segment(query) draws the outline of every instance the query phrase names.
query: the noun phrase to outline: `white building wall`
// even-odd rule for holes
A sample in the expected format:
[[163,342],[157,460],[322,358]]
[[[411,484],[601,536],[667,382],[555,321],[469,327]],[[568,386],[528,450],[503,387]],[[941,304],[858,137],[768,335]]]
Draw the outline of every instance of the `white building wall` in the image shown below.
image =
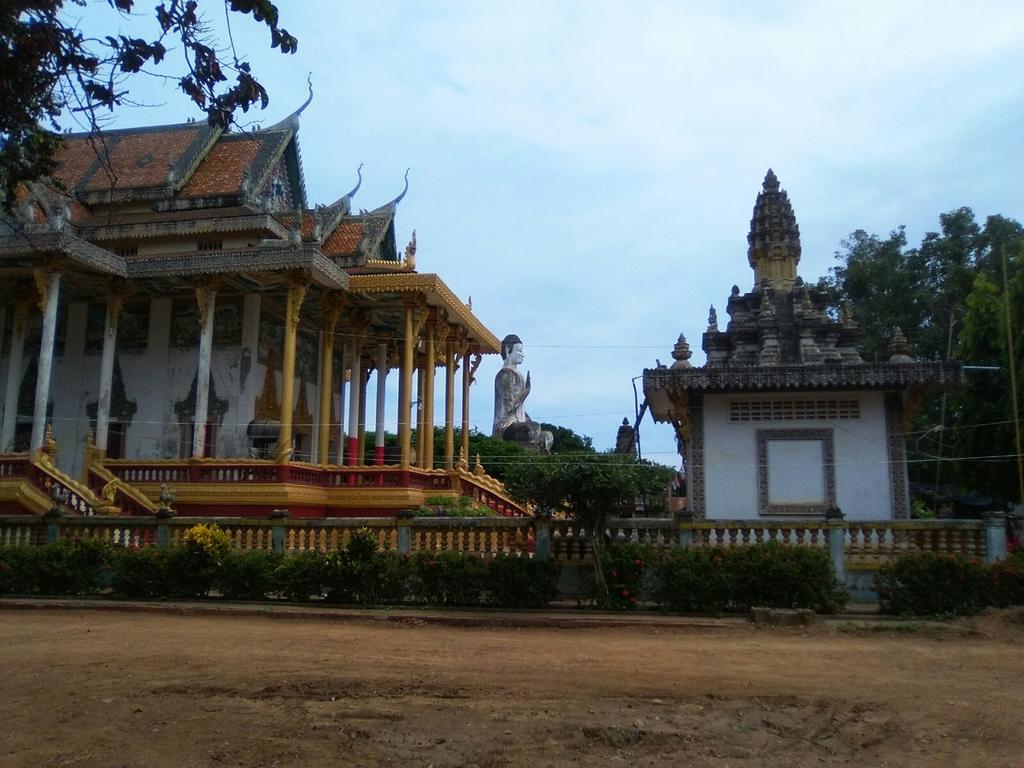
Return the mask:
[[797,395],[801,399],[857,399],[860,403],[860,418],[831,421],[791,421],[729,422],[729,402],[735,400],[794,400],[794,393],[708,395],[704,397],[704,447],[705,515],[707,519],[758,519],[757,433],[758,429],[832,429],[834,443],[836,502],[848,519],[863,520],[892,519],[892,497],[883,392],[872,391],[804,394]]

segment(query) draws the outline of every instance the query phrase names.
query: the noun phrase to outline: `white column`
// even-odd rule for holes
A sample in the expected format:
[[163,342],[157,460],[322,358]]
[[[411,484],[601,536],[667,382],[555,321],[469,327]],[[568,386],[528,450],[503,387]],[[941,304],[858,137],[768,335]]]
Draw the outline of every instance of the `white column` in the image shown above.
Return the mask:
[[108,443],[109,419],[111,394],[118,321],[122,303],[122,297],[116,293],[111,293],[108,298],[103,341],[101,362],[99,392],[96,423],[95,444],[96,449],[105,455]]
[[0,453],[12,451],[17,419],[17,406],[22,374],[23,353],[28,311],[28,302],[20,301],[15,304],[11,332],[11,350],[7,374],[7,383],[5,393],[5,401],[2,425],[0,429]]
[[40,271],[36,273],[37,285],[40,292],[43,314],[42,337],[40,347],[30,447],[30,456],[35,456],[41,448],[45,432],[50,379],[52,366],[61,276],[60,272],[44,272]]
[[342,345],[341,353],[340,378],[338,390],[339,395],[338,424],[339,436],[336,462],[339,466],[344,465],[346,453],[346,396],[349,383],[346,374],[347,365],[351,355],[351,345],[349,341]]
[[196,396],[194,418],[194,435],[192,453],[193,457],[203,457],[208,417],[208,402],[214,313],[216,290],[211,284],[196,288],[196,295],[199,308],[200,338]]
[[386,342],[378,343],[376,367],[377,371],[376,395],[375,436],[375,454],[374,461],[377,466],[384,465],[385,429],[385,412],[386,380],[388,372],[388,347]]
[[353,342],[351,349],[353,353],[351,357],[351,380],[349,386],[349,420],[347,453],[348,453],[348,465],[357,465],[361,463],[358,454],[358,436],[360,412],[360,382],[363,377],[358,342]]

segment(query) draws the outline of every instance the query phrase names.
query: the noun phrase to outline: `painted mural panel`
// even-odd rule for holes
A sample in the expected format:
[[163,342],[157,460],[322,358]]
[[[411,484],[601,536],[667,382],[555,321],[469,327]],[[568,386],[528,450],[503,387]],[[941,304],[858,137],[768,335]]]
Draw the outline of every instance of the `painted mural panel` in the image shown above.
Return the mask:
[[[148,342],[150,308],[148,301],[126,305],[123,309],[118,320],[117,352],[145,352]],[[106,305],[102,303],[93,303],[88,306],[86,325],[85,354],[99,354],[102,350],[106,316]]]
[[[233,297],[224,299],[218,299],[215,304],[213,330],[213,348],[225,348],[241,345],[243,322],[243,302],[241,298]],[[170,346],[174,348],[185,348],[198,347],[200,334],[198,307],[193,301],[181,301],[172,306]]]
[[[260,318],[258,352],[258,361],[261,365],[273,367],[276,371],[282,369],[284,338],[283,320],[263,311]],[[297,335],[296,348],[296,376],[310,384],[317,381],[318,371],[319,341],[316,333],[300,330]]]

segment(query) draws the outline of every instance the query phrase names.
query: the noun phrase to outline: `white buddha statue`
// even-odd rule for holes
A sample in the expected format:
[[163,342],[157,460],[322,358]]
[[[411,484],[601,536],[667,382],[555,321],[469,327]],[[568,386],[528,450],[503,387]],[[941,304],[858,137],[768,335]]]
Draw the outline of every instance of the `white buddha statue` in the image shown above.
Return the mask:
[[548,452],[553,442],[553,435],[550,431],[542,430],[540,424],[530,419],[524,408],[524,403],[531,390],[531,380],[528,372],[525,378],[517,369],[524,359],[523,343],[517,335],[509,334],[503,339],[501,352],[504,364],[495,377],[494,416],[492,436]]

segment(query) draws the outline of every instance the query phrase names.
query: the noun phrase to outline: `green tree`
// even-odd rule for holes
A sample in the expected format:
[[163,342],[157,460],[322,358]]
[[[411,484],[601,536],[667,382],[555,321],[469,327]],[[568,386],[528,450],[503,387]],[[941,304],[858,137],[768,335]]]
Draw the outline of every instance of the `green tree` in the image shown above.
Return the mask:
[[636,461],[634,457],[622,454],[577,452],[557,454],[533,454],[529,460],[516,463],[507,469],[504,482],[510,494],[518,501],[534,505],[540,510],[552,513],[562,513],[579,522],[585,531],[594,562],[595,582],[598,602],[607,600],[607,585],[601,564],[608,518],[638,496],[664,492],[673,473],[669,467]]
[[[909,338],[918,357],[925,359],[959,359],[969,363],[999,357],[990,346],[998,337],[998,328],[1005,328],[1005,319],[998,321],[993,303],[1001,293],[995,286],[1002,284],[1000,251],[1005,248],[1008,254],[1020,253],[1024,240],[1024,229],[1018,222],[999,215],[989,216],[980,227],[971,208],[962,207],[939,216],[940,231],[927,233],[918,248],[908,248],[904,228],[895,229],[885,241],[860,229],[845,239],[835,257],[840,263],[822,283],[829,291],[835,312],[842,302],[849,302],[855,318],[866,332],[861,351],[867,360],[886,360],[887,346],[894,328],[899,325]],[[967,373],[967,384],[947,397],[930,399],[915,420],[913,445],[921,450],[913,458],[926,459],[938,452],[947,458],[949,442],[936,428],[944,424],[965,431],[969,424],[991,423],[993,414],[1009,407],[1007,382],[991,390],[979,380],[984,374]],[[944,462],[916,461],[910,465],[911,480],[932,484],[957,478],[972,490],[990,489],[994,478],[983,470],[949,472]],[[955,455],[988,455],[993,452],[968,450],[969,438],[959,437],[953,443]],[[985,276],[987,283],[978,284],[977,277]]]
[[541,423],[542,429],[552,432],[554,439],[551,449],[551,453],[564,453],[583,452],[596,453],[592,443],[592,437],[577,434],[571,429],[547,423]]
[[[911,333],[924,326],[930,311],[929,275],[927,266],[919,251],[908,248],[904,227],[898,227],[885,240],[861,230],[855,231],[842,241],[840,250],[836,252],[836,259],[842,263],[831,270],[832,276],[824,282],[830,291],[835,311],[843,301],[850,305],[854,318],[866,332],[861,347],[865,360],[886,360],[887,347],[894,330],[898,326]],[[937,342],[930,338],[914,340],[919,345],[924,342],[927,353],[934,351]]]
[[[999,371],[965,370],[965,383],[952,395],[950,425],[956,478],[965,486],[993,497],[998,504],[1019,498],[1019,490],[1009,368],[1006,303],[1001,277],[997,285],[985,272],[974,279],[973,289],[967,299],[967,309],[957,346],[958,357],[966,364],[999,367]],[[1019,253],[1011,262],[1009,285],[1010,313],[1013,319],[1014,350],[1018,383],[1024,381],[1024,270]]]
[[[228,57],[219,52],[201,11],[217,4],[195,0],[160,0],[153,9],[161,33],[153,41],[114,32],[133,21],[134,0],[11,0],[0,5],[0,159],[0,181],[4,210],[11,211],[20,185],[49,176],[56,169],[55,155],[60,143],[59,133],[70,122],[98,132],[102,113],[131,102],[128,82],[134,75],[151,74],[177,81],[179,88],[202,110],[211,124],[227,128],[236,114],[258,104],[264,109],[270,101],[266,91],[230,44]],[[279,25],[278,8],[268,0],[221,0],[228,25],[233,14],[250,15],[269,29],[272,47],[291,54],[296,50],[297,40]],[[84,34],[66,5],[90,10],[94,16],[104,10],[112,13],[111,18],[100,23],[112,32],[95,38]],[[181,65],[169,72],[155,73],[152,69],[162,67],[173,45],[180,45]]]

